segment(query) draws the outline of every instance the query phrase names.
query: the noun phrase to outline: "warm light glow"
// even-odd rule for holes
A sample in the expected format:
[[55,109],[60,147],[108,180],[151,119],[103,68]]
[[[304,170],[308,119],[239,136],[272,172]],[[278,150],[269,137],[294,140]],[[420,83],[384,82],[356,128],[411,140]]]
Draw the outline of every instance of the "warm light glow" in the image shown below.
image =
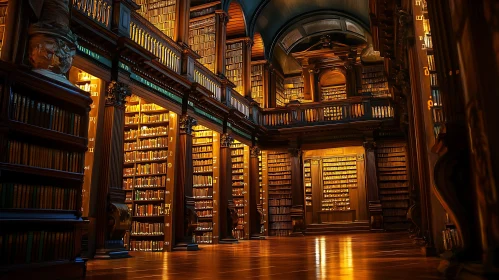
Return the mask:
[[351,280],[355,279],[354,274],[353,264],[352,247],[352,241],[350,236],[346,236],[348,237],[341,238],[340,241],[341,245],[340,250],[340,273],[341,279],[349,280],[350,278]]

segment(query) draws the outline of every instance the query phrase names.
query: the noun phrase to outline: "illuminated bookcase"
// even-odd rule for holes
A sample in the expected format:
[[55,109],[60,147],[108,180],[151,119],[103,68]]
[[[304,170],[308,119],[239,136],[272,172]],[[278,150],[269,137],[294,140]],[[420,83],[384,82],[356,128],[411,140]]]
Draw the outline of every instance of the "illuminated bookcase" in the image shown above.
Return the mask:
[[290,212],[292,204],[291,183],[291,159],[289,153],[286,151],[268,151],[267,159],[268,189],[268,200],[269,228],[271,236],[287,236],[292,232],[292,228]]
[[198,217],[198,225],[195,231],[195,242],[201,244],[209,244],[213,243],[216,221],[217,206],[215,203],[217,195],[214,195],[218,189],[214,172],[215,166],[217,159],[219,142],[217,133],[201,125],[193,127],[193,142],[192,146],[193,166],[193,194],[195,202],[195,210]]
[[322,164],[323,188],[322,211],[345,211],[350,210],[350,198],[349,189],[357,187],[357,157],[355,156],[341,156],[326,158],[324,158]]
[[147,19],[156,27],[165,34],[171,38],[173,38],[175,30],[176,10],[176,4],[177,0],[135,0],[136,3],[141,6],[139,12],[143,17]]
[[326,101],[335,100],[342,100],[347,98],[346,89],[346,85],[335,85],[333,86],[321,87],[321,92],[322,100]]
[[302,100],[304,97],[304,86],[303,77],[301,76],[297,76],[295,77],[291,77],[285,78],[284,83],[285,93],[284,91],[285,99],[285,103],[289,103],[290,100]]
[[165,233],[165,215],[170,215],[170,205],[165,202],[167,191],[167,178],[168,150],[176,147],[169,147],[168,137],[170,114],[174,114],[162,107],[137,96],[133,95],[129,98],[125,111],[124,154],[123,188],[126,192],[126,203],[132,213],[132,227],[129,236],[129,250],[134,251],[150,251],[155,252],[164,251]]
[[361,79],[362,87],[358,92],[363,95],[368,93],[374,97],[390,97],[391,95],[389,91],[388,85],[388,81],[386,75],[384,71],[384,64],[378,64],[374,65],[364,65],[362,68]]
[[238,239],[249,239],[250,232],[246,225],[249,225],[249,216],[246,214],[249,213],[249,204],[247,203],[249,200],[249,147],[235,140],[231,146],[232,168],[232,188],[233,202],[238,215],[238,225],[233,232],[234,237]]
[[215,72],[215,61],[216,57],[215,50],[216,37],[215,30],[215,13],[214,15],[204,16],[199,18],[195,18],[190,20],[189,29],[189,44],[192,50],[198,53],[201,57],[198,61],[210,70],[210,71]]
[[7,15],[8,1],[4,2],[0,2],[0,54],[1,54],[3,43],[5,31]]
[[305,202],[306,206],[312,206],[312,186],[311,167],[311,160],[305,160],[303,166],[303,172],[305,196]]
[[276,106],[278,107],[282,107],[289,103],[289,100],[286,99],[284,85],[284,78],[278,74],[275,75],[276,80],[276,84],[275,89],[276,87]]
[[251,72],[251,92],[253,100],[254,100],[259,103],[261,108],[265,108],[265,103],[264,101],[265,99],[264,94],[265,96],[264,85],[264,64],[262,63],[252,63]]
[[239,94],[243,95],[243,51],[243,42],[239,41],[231,41],[226,43],[226,71],[225,75],[230,81],[236,85],[235,89]]
[[263,216],[263,222],[261,226],[261,234],[268,235],[269,233],[269,226],[268,203],[269,199],[268,184],[269,183],[268,178],[267,159],[268,151],[261,151],[260,163],[261,169],[261,182],[260,180],[261,186],[260,190],[261,196],[261,201]]
[[409,224],[407,220],[407,211],[409,207],[409,186],[406,147],[405,143],[378,143],[376,151],[376,158],[378,175],[379,193],[383,211],[383,219],[386,230],[404,230],[408,228]]

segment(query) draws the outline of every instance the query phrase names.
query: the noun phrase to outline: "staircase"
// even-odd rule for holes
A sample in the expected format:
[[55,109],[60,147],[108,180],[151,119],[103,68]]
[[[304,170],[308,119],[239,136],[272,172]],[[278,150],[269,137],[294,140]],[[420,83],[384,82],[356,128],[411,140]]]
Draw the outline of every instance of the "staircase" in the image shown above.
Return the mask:
[[354,222],[338,222],[315,224],[311,224],[307,225],[307,228],[305,234],[308,235],[321,235],[330,234],[353,233],[364,233],[370,231],[369,221],[356,221]]

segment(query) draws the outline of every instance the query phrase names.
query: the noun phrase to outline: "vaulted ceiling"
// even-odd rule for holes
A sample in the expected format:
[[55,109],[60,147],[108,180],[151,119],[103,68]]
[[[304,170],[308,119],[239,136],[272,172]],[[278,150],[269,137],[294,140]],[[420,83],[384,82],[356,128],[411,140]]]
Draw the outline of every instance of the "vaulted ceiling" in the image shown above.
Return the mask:
[[[239,3],[242,9],[246,25],[246,34],[251,37],[256,33],[260,33],[265,49],[265,56],[269,58],[275,47],[281,43],[284,37],[291,37],[293,46],[299,45],[304,40],[310,40],[310,37],[326,33],[329,26],[332,31],[337,31],[348,36],[366,37],[369,29],[369,0],[221,0],[225,10],[228,12],[231,2],[235,2]],[[315,31],[311,33],[303,28],[295,28],[303,25],[307,25],[311,26],[315,23]],[[191,0],[194,2],[212,2],[205,0]],[[334,19],[341,25],[335,27]],[[290,50],[283,49],[288,53]]]

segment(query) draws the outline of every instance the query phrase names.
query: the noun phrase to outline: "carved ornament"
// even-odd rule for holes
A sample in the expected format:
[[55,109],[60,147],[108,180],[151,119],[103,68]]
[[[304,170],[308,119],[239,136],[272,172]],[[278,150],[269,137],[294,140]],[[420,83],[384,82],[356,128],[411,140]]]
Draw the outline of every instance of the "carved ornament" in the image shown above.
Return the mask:
[[376,148],[376,142],[372,141],[365,141],[363,144],[364,147],[366,151],[374,151]]
[[291,148],[289,149],[288,150],[289,154],[290,152],[291,157],[299,157],[301,154],[301,150],[298,148]]
[[106,100],[106,105],[116,106],[121,107],[125,105],[127,97],[131,96],[131,91],[128,85],[124,83],[115,81],[112,81],[109,85],[107,89]]
[[180,132],[190,135],[192,134],[192,130],[193,126],[197,125],[197,120],[187,115],[181,115],[179,121]]
[[228,133],[225,133],[221,134],[220,144],[222,148],[229,148],[234,141],[233,137]]
[[257,158],[260,154],[260,148],[257,146],[252,146],[250,149],[250,156],[253,158]]

